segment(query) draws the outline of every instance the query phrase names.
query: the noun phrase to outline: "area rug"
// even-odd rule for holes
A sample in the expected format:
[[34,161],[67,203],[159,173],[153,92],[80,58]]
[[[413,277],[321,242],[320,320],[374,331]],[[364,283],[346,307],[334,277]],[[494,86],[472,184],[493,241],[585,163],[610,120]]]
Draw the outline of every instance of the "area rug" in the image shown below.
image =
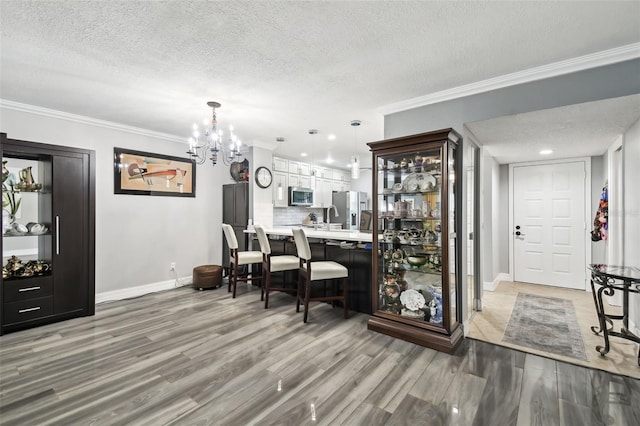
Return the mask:
[[546,352],[587,361],[587,357],[580,329],[572,302],[567,299],[540,296],[526,293],[518,293],[513,310],[502,339],[505,342],[535,349]]

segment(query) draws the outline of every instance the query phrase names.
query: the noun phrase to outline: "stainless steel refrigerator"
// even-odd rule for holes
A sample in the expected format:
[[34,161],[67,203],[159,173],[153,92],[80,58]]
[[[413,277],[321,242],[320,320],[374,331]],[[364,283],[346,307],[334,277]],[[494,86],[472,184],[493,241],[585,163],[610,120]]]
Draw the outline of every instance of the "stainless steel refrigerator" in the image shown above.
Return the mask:
[[368,197],[366,192],[348,191],[341,192],[334,192],[332,196],[332,202],[336,207],[339,214],[332,222],[342,222],[342,229],[359,230],[361,215],[362,210],[367,210],[367,199]]

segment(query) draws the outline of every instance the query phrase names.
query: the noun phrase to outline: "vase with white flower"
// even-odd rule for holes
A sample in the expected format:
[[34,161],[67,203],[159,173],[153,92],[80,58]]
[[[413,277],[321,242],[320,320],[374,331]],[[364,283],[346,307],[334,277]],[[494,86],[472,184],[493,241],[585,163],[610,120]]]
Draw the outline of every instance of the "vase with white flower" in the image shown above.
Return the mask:
[[3,191],[2,195],[3,221],[2,223],[3,227],[3,233],[5,233],[12,228],[15,220],[15,216],[20,206],[21,200],[17,193],[13,191],[13,187],[12,189],[7,191]]

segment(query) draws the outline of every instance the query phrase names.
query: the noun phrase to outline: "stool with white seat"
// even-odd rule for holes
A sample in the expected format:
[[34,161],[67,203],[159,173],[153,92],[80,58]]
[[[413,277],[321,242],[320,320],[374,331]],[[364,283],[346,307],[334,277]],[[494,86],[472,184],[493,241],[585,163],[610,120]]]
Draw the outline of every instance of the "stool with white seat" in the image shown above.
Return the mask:
[[222,226],[228,246],[230,250],[229,267],[229,279],[228,292],[233,285],[233,292],[232,297],[236,298],[236,292],[237,282],[260,281],[262,277],[255,277],[252,271],[242,274],[239,267],[252,265],[259,266],[262,264],[262,253],[259,251],[238,251],[238,242],[232,226],[223,223]]
[[299,267],[299,261],[298,257],[290,255],[271,255],[271,247],[267,236],[263,228],[255,224],[254,229],[257,235],[262,254],[263,297],[265,302],[265,309],[268,309],[269,297],[269,292],[276,291],[287,292],[297,294],[297,288],[277,287],[272,287],[271,282],[271,274],[277,272],[283,272],[297,270]]
[[[342,301],[344,308],[344,318],[348,319],[348,270],[345,266],[333,261],[311,261],[311,250],[306,236],[303,229],[299,228],[292,229],[299,259],[299,278],[296,307],[296,312],[300,311],[300,302],[304,303],[304,313],[303,322],[307,323],[308,313],[308,306],[310,301]],[[328,280],[335,280],[341,278],[342,286],[342,294],[329,296],[311,297],[311,286],[314,282]]]

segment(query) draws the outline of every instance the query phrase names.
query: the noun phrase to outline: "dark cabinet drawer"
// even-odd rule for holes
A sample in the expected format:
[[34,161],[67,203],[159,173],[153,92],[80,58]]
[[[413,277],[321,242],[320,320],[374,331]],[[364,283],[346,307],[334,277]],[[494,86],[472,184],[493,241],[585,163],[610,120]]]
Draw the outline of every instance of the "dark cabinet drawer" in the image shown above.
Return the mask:
[[3,309],[4,323],[8,325],[15,323],[19,323],[49,316],[53,314],[53,302],[52,297],[45,297],[9,303],[4,303]]
[[41,276],[15,280],[3,280],[4,302],[13,302],[45,297],[53,295],[52,288],[52,276]]

